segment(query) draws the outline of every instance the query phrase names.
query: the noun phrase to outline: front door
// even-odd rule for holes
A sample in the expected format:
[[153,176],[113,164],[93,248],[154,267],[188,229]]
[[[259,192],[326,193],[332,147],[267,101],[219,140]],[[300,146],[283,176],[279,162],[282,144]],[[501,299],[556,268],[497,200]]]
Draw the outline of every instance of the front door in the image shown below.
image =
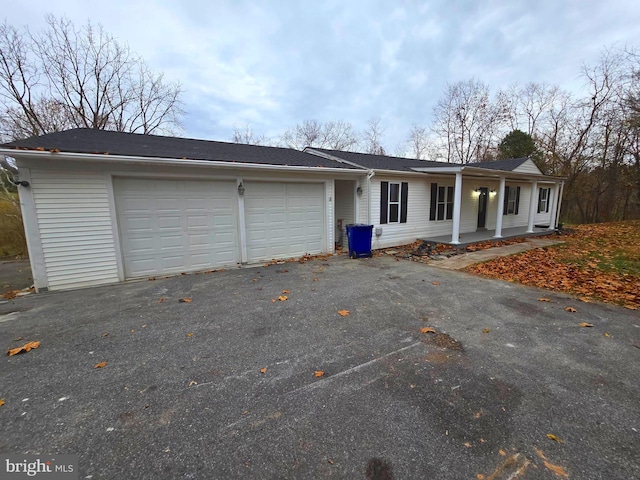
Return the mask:
[[486,230],[486,215],[487,209],[488,187],[480,187],[479,190],[480,192],[478,200],[478,213],[477,230]]

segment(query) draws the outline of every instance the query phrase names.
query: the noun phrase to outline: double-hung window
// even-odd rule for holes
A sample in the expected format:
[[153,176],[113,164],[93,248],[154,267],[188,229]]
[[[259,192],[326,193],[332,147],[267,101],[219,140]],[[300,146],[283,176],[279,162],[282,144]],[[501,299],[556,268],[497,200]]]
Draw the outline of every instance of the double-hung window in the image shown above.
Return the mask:
[[380,211],[380,224],[395,223],[407,223],[408,182],[389,182],[383,181],[381,184]]
[[451,220],[453,216],[454,192],[454,188],[451,186],[443,186],[436,183],[431,183],[431,195],[430,218],[431,221]]
[[551,188],[540,188],[539,191],[538,206],[537,213],[547,213],[549,212]]
[[512,187],[506,186],[505,191],[503,215],[518,215],[519,210],[520,192],[520,186]]

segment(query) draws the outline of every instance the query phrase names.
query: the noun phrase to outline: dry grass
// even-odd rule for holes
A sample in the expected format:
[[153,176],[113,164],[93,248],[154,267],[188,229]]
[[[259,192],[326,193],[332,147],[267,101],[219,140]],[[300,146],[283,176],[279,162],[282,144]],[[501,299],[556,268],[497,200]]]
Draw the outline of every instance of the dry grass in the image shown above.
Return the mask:
[[484,263],[470,266],[465,270],[481,275],[548,289],[575,294],[585,301],[592,299],[619,304],[631,309],[640,309],[640,221],[633,221],[587,225],[572,226],[573,232],[563,238],[566,244],[540,249],[536,249],[519,254],[500,258]]

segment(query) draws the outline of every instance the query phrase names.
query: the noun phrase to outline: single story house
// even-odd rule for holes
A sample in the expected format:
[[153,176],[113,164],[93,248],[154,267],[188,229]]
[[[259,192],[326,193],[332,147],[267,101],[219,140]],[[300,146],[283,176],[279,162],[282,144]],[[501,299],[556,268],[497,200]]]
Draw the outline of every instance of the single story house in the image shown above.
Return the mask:
[[350,223],[374,223],[373,249],[410,243],[419,238],[446,235],[450,243],[460,243],[460,235],[484,229],[499,238],[504,228],[525,227],[531,233],[538,224],[554,230],[559,209],[563,179],[542,175],[531,160],[523,159],[463,165],[309,148],[302,152],[292,149],[87,129],[73,129],[0,145],[0,154],[14,158],[19,170],[18,187],[36,291],[57,290],[119,282],[128,279],[206,270],[335,251],[335,243],[344,240],[344,227]]

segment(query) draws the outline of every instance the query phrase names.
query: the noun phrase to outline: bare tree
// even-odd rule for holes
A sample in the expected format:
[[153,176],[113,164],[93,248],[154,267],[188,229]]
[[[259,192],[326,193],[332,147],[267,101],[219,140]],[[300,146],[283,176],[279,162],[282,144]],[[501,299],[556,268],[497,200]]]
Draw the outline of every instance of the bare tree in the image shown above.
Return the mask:
[[357,134],[350,123],[343,121],[333,121],[322,123],[316,120],[306,120],[284,132],[280,139],[280,143],[284,146],[295,149],[302,150],[306,147],[313,147],[337,150],[351,150],[358,145],[359,139]]
[[141,58],[132,53],[127,46],[121,45],[100,26],[95,27],[90,23],[78,30],[69,20],[48,15],[46,31],[35,33],[20,31],[6,23],[0,27],[0,99],[2,134],[9,139],[22,138],[72,127],[79,127],[144,133],[165,132],[171,133],[179,126],[182,113],[180,100],[181,88],[178,83],[167,82],[162,73],[153,72]]
[[411,129],[407,141],[408,154],[413,158],[420,159],[431,159],[429,156],[430,150],[433,146],[429,140],[429,130],[425,127],[414,124]]
[[497,135],[506,117],[506,107],[499,100],[491,101],[489,86],[475,79],[448,85],[444,94],[439,100],[434,110],[434,118],[433,131],[444,143],[445,158],[448,162],[465,164],[470,162],[484,160],[495,145]]
[[232,142],[237,143],[253,145],[268,145],[270,142],[268,138],[264,135],[257,135],[247,123],[244,127],[239,127],[236,125],[233,126]]
[[378,155],[385,155],[386,151],[381,142],[385,130],[381,123],[380,117],[372,117],[368,120],[367,125],[362,134],[362,150],[366,153]]

